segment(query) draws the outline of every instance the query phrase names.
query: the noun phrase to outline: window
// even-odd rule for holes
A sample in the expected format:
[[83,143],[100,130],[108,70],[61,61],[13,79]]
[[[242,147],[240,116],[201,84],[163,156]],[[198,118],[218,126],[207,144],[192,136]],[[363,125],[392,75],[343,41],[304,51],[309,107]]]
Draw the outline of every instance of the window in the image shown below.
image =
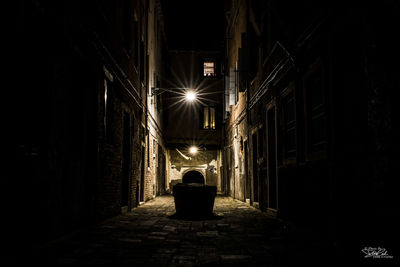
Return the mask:
[[206,106],[208,107],[203,107],[203,123],[202,128],[205,129],[215,129],[216,124],[215,121],[215,107],[210,107]]
[[235,101],[235,105],[236,105],[239,99],[239,76],[238,61],[236,61],[235,65],[234,76],[235,78],[234,79]]
[[233,67],[230,67],[229,74],[229,105],[236,105],[238,98],[237,100],[236,83],[236,75],[237,73]]
[[141,140],[143,144],[143,146],[145,146],[146,140],[146,132],[145,127],[146,126],[142,125],[141,130]]
[[215,62],[211,61],[206,61],[205,63],[204,61],[203,70],[204,70],[203,75],[205,77],[211,77],[215,76]]
[[105,67],[104,70],[105,75],[104,84],[104,119],[103,117],[106,141],[111,144],[113,137],[113,131],[114,109],[114,98],[113,81],[113,77],[110,73]]
[[150,131],[146,130],[147,142],[147,166],[149,171],[150,169],[150,154],[151,146],[150,142],[151,140],[149,136],[149,132]]
[[[162,102],[162,96],[161,94],[157,94],[155,98],[155,102],[156,110],[159,112],[161,112]],[[154,74],[155,76],[155,86],[156,88],[160,88],[161,87],[161,83],[160,83],[158,75]]]
[[152,152],[153,156],[153,159],[155,159],[156,155],[156,139],[153,139],[153,154]]

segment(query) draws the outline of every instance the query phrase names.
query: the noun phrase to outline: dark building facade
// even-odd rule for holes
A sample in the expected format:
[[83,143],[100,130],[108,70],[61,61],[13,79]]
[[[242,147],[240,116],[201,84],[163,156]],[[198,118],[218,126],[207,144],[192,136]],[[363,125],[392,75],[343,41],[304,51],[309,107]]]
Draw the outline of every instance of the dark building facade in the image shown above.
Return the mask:
[[[165,183],[165,160],[161,129],[161,110],[153,107],[157,104],[150,101],[150,91],[154,83],[153,78],[161,80],[163,74],[162,51],[165,47],[165,37],[161,7],[159,1],[123,1],[56,2],[40,1],[18,1],[11,10],[16,14],[11,30],[10,65],[10,79],[18,81],[14,89],[9,91],[9,99],[20,99],[18,111],[14,112],[9,124],[12,129],[11,144],[11,164],[4,186],[10,189],[6,195],[15,200],[15,206],[20,208],[9,211],[15,219],[15,224],[25,229],[14,234],[20,237],[25,236],[27,242],[15,246],[29,246],[33,243],[40,243],[93,224],[101,220],[129,211],[164,191],[160,189]],[[36,218],[25,227],[19,224],[24,216]],[[15,198],[15,194],[20,194],[23,198]],[[26,211],[26,215],[21,215],[20,210]],[[157,152],[152,148],[157,146]]]
[[[338,3],[310,1],[295,3],[288,1],[226,1],[227,27],[225,81],[225,125],[224,171],[227,181],[228,194],[235,198],[246,201],[271,215],[302,223],[312,223],[316,229],[322,229],[331,243],[345,245],[347,238],[357,240],[368,226],[397,221],[394,200],[380,194],[395,195],[391,191],[392,181],[383,179],[384,174],[369,170],[366,165],[369,149],[367,143],[375,147],[367,137],[366,92],[376,86],[369,83],[376,76],[368,70],[384,63],[389,74],[398,68],[391,63],[383,61],[376,62],[376,56],[392,46],[391,41],[385,44],[370,40],[378,33],[372,25],[381,18],[379,24],[391,29],[394,25],[394,12],[385,18],[385,11],[394,3],[388,3],[375,10],[370,6],[345,8]],[[360,207],[372,201],[372,197],[391,209],[386,218]],[[396,81],[388,79],[384,81],[385,94],[389,95],[396,86]],[[382,187],[374,193],[364,191],[367,187],[371,190],[375,183],[380,183]],[[386,30],[381,37],[391,39],[391,34]],[[369,113],[377,114],[375,108],[369,105]],[[369,94],[369,102],[376,103],[373,96]],[[384,127],[392,135],[397,131]],[[387,238],[390,234],[384,231],[380,233]],[[352,218],[350,223],[341,217]],[[366,223],[367,213],[372,216]],[[370,133],[374,131],[370,121]],[[369,65],[372,59],[374,67]]]

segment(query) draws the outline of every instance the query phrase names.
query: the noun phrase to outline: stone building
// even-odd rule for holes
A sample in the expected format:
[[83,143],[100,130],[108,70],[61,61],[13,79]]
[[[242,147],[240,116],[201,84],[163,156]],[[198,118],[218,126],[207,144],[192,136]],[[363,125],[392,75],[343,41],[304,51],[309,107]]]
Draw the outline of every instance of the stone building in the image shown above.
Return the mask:
[[[165,149],[162,134],[160,102],[156,102],[150,97],[151,88],[161,81],[164,76],[162,50],[166,48],[162,13],[159,0],[122,0],[118,1],[62,2],[34,1],[21,1],[15,4],[12,10],[16,15],[10,33],[10,79],[19,80],[14,90],[9,92],[9,98],[14,99],[20,95],[21,102],[10,123],[16,133],[11,136],[11,169],[6,180],[10,199],[18,192],[25,197],[16,199],[15,204],[23,209],[29,207],[26,215],[37,219],[20,234],[28,236],[27,247],[32,240],[47,240],[130,210],[164,191],[165,177]],[[14,214],[18,225],[19,211],[11,210],[10,215]],[[24,179],[23,186],[19,185],[19,179]]]
[[[226,2],[227,23],[225,49],[225,116],[224,174],[226,175],[228,195],[246,202],[274,216],[302,223],[310,223],[317,229],[322,229],[328,238],[343,240],[350,233],[344,229],[356,229],[355,223],[346,226],[347,220],[342,220],[338,214],[352,218],[356,223],[361,213],[354,213],[361,198],[365,201],[372,195],[362,194],[356,189],[359,184],[369,188],[374,178],[368,178],[368,172],[361,162],[366,162],[366,118],[363,114],[366,85],[362,82],[371,78],[365,71],[365,62],[370,62],[368,37],[375,34],[368,21],[372,21],[370,7],[361,10],[350,6],[345,8],[334,2],[303,1],[299,2],[285,1],[232,0]],[[393,25],[393,15],[383,20],[387,25]],[[383,16],[384,7],[376,15]],[[381,44],[378,50],[386,46]],[[388,201],[387,206],[394,206]]]
[[158,95],[153,95],[154,88],[160,87],[164,84],[165,76],[165,64],[167,59],[166,54],[166,37],[164,29],[164,23],[160,1],[153,0],[148,1],[149,5],[148,9],[147,26],[148,37],[147,38],[146,61],[148,65],[146,76],[146,92],[145,115],[144,126],[146,130],[147,137],[144,143],[146,148],[145,162],[147,167],[145,170],[145,193],[143,201],[147,200],[161,194],[165,194],[166,174],[165,170],[166,162],[166,154],[165,143],[163,133],[163,126],[162,117],[163,107],[162,98]]

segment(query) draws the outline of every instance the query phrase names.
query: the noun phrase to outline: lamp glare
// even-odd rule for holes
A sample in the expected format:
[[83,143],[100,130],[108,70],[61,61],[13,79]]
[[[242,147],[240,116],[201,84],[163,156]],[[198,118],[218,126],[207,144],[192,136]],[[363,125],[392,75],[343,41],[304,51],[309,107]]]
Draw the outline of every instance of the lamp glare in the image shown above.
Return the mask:
[[191,148],[190,146],[189,152],[192,154],[196,154],[197,152],[197,147],[193,146]]
[[196,96],[194,92],[190,91],[186,93],[186,100],[191,101],[195,100]]

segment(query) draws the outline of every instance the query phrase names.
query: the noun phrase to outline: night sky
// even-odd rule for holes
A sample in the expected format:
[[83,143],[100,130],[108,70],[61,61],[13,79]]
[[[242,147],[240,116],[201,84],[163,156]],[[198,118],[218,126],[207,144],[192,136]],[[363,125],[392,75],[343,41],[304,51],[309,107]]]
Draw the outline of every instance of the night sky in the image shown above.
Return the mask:
[[225,29],[224,6],[224,1],[218,0],[161,0],[162,8],[165,21],[165,28],[168,41],[169,49],[174,50],[201,50],[205,51],[216,50],[220,50],[223,44],[223,41]]

